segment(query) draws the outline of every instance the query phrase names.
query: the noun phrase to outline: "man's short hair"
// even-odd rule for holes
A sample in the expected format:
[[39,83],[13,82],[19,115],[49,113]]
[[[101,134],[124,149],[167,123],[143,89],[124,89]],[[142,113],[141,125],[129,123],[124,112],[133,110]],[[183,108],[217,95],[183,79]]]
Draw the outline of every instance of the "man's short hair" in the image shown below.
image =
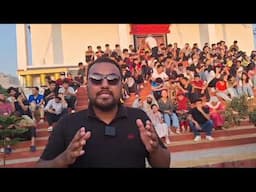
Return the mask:
[[56,81],[52,80],[48,82],[50,83],[48,84],[56,84]]
[[16,92],[18,92],[18,89],[11,86],[11,88],[10,86],[7,90],[8,95],[11,91],[12,90]]
[[154,106],[158,106],[156,104],[152,104],[151,107],[152,110]]
[[[119,64],[114,60],[108,57],[101,57],[97,59],[93,62],[94,63],[89,64],[87,70],[87,74],[89,74],[89,72],[92,66],[97,63],[109,63],[115,65],[118,69],[120,73],[121,79],[122,77],[122,70]],[[88,76],[87,77],[88,79]]]
[[39,91],[39,87],[37,86],[33,87],[38,91]]
[[164,65],[160,63],[160,64],[157,65],[157,69],[161,67],[164,67]]
[[128,50],[129,49],[125,48],[123,49],[123,53],[128,52]]
[[63,85],[64,83],[69,84],[69,80],[68,79],[64,79],[63,81]]

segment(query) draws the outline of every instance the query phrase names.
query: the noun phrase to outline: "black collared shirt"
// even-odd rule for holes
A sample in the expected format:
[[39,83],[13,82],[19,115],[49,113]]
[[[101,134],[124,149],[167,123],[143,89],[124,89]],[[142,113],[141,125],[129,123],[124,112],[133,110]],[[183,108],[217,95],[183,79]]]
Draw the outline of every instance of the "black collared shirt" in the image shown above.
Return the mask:
[[[85,154],[78,158],[71,167],[121,167],[119,168],[128,167],[145,167],[145,158],[149,155],[144,145],[141,140],[138,128],[136,124],[136,119],[141,119],[144,123],[149,119],[145,112],[139,109],[126,107],[120,105],[116,116],[110,124],[107,124],[97,118],[91,106],[87,109],[67,116],[61,119],[53,130],[48,143],[41,157],[44,160],[52,160],[65,150],[73,138],[76,133],[81,127],[85,127],[86,131],[91,131],[91,137],[87,142],[84,148]],[[113,136],[105,135],[105,127],[108,126],[114,127],[117,135]]]

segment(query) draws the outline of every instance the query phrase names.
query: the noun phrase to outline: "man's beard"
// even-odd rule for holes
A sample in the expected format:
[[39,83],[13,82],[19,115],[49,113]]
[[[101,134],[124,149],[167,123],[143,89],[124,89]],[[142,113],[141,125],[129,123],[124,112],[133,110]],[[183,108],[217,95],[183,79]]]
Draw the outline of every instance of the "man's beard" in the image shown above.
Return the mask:
[[147,101],[148,104],[152,104],[152,101]]
[[97,101],[97,97],[100,93],[99,92],[96,96],[96,98],[90,98],[90,95],[89,98],[90,102],[92,105],[93,106],[98,109],[102,111],[107,112],[112,110],[118,105],[118,101],[120,100],[115,100],[115,99],[112,93],[108,93],[111,94],[113,98],[111,102],[109,103],[102,103]]
[[116,104],[115,100],[112,100],[114,101],[106,105],[104,105],[100,103],[99,103],[95,100],[91,100],[92,105],[102,111],[107,112],[112,110],[117,106],[117,102]]

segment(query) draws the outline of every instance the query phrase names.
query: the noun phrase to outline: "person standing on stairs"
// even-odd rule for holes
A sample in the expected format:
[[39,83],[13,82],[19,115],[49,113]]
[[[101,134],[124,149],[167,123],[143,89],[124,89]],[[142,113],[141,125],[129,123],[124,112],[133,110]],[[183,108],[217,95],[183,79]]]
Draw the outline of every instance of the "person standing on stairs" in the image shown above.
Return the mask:
[[103,57],[96,60],[93,64],[88,66],[88,84],[87,88],[89,100],[89,104],[88,109],[69,115],[59,121],[52,133],[49,139],[48,144],[38,162],[36,167],[108,167],[110,168],[117,167],[121,168],[126,167],[146,167],[145,159],[147,159],[151,167],[162,167],[169,168],[170,164],[170,153],[161,141],[148,117],[144,111],[137,109],[124,106],[120,104],[121,90],[121,80],[122,76],[120,66],[113,60],[109,58]]

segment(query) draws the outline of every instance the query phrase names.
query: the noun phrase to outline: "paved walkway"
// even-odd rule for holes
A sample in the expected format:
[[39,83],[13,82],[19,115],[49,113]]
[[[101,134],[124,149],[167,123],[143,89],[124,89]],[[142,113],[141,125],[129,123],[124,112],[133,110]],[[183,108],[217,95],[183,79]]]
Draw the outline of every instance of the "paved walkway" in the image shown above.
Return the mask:
[[171,167],[193,167],[200,166],[208,164],[218,164],[216,163],[235,161],[249,159],[256,159],[256,144],[245,144],[247,145],[234,146],[230,147],[226,147],[214,149],[208,149],[192,151],[178,152],[173,152],[171,155]]

